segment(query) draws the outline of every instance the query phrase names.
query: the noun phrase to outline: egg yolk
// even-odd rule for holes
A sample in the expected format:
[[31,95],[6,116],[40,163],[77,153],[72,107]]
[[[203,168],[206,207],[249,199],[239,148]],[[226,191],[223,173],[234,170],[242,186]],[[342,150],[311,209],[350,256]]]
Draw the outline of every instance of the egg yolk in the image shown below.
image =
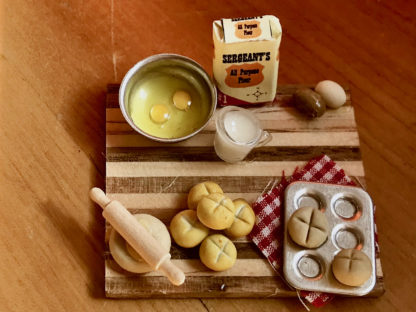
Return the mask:
[[164,123],[168,120],[170,116],[168,108],[165,105],[161,104],[157,104],[152,107],[150,111],[150,116],[153,122],[161,124]]
[[184,91],[180,90],[178,91],[176,91],[173,96],[173,103],[176,108],[180,110],[184,110],[186,111],[191,106],[192,102],[190,94]]

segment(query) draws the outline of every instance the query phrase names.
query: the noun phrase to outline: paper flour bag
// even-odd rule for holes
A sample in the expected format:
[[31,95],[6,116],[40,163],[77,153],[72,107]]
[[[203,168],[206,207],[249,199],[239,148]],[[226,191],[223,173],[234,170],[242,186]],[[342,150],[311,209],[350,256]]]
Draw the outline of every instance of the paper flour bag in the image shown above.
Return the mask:
[[279,49],[282,33],[280,22],[275,16],[267,15],[257,17],[225,19],[214,21],[213,26],[214,55],[213,64],[213,73],[217,88],[219,105],[241,105],[260,104],[273,101],[276,93],[279,59]]

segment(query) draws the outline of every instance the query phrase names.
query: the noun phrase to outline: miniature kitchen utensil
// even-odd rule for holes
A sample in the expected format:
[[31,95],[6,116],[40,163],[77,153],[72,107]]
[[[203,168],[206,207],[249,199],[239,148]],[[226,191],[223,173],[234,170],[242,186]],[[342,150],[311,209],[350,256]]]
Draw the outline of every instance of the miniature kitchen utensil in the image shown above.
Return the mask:
[[229,106],[219,110],[219,112],[216,118],[216,133],[214,141],[214,147],[217,154],[224,161],[232,163],[243,160],[253,148],[262,146],[268,143],[272,138],[270,134],[262,129],[259,121],[251,111],[239,107]]
[[115,200],[110,200],[100,188],[92,188],[90,191],[90,198],[103,208],[103,216],[113,227],[153,269],[161,272],[168,277],[172,284],[179,286],[185,282],[185,274],[176,266],[170,260],[171,255],[162,249],[157,242],[146,230],[121,203]]
[[135,131],[153,140],[168,143],[177,142],[190,138],[202,130],[207,124],[215,111],[217,100],[216,89],[210,77],[198,63],[184,56],[173,54],[159,54],[145,58],[132,67],[124,77],[120,86],[119,97],[119,106],[126,121]]
[[[357,187],[307,182],[294,182],[287,187],[285,194],[284,233],[283,256],[283,271],[285,279],[295,288],[300,289],[339,294],[361,296],[366,294],[372,290],[376,281],[375,244],[374,235],[373,201],[365,191]],[[329,232],[328,239],[320,247],[309,249],[295,244],[288,234],[287,225],[289,219],[294,212],[303,207],[310,207],[320,210],[327,217]],[[331,269],[331,264],[338,253],[345,249],[352,249],[350,248],[362,251],[371,261],[371,275],[363,284],[356,287],[348,286],[339,282],[334,276]]]

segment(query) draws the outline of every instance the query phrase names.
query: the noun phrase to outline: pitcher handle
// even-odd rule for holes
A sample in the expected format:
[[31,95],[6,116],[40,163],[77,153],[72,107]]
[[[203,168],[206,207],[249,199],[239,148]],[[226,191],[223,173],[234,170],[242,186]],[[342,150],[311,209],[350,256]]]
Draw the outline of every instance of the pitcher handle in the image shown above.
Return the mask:
[[260,147],[263,146],[268,143],[272,140],[272,137],[269,132],[265,131],[263,131],[260,139],[256,145],[256,147]]

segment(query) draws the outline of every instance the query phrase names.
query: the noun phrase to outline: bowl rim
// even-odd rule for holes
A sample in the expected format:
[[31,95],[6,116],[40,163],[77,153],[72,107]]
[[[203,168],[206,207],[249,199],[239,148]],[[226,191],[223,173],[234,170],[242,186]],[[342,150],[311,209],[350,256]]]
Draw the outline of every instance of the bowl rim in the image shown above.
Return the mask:
[[[163,53],[149,56],[136,63],[133,67],[130,68],[123,78],[119,90],[119,106],[124,118],[133,129],[140,134],[148,138],[159,142],[172,143],[183,141],[195,135],[205,128],[212,118],[215,112],[217,105],[217,91],[214,83],[209,75],[199,63],[188,57],[182,55],[171,53]],[[175,138],[163,138],[152,135],[139,128],[131,119],[126,109],[125,104],[124,97],[127,85],[132,77],[145,65],[164,59],[178,59],[189,63],[196,67],[202,75],[202,77],[206,82],[210,90],[212,99],[211,100],[211,110],[204,124],[196,130],[186,136]]]

